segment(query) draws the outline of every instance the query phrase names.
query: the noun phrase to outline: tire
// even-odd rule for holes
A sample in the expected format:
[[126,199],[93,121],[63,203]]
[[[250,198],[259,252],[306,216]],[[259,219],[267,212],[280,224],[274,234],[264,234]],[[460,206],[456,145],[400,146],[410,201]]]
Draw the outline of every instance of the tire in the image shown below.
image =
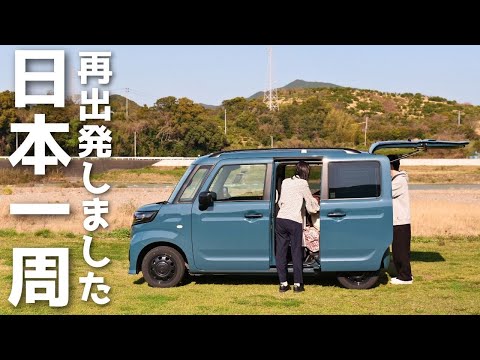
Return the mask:
[[337,275],[337,279],[341,285],[348,289],[359,289],[357,290],[368,289],[373,287],[377,284],[379,277],[379,270],[374,272],[361,272],[339,273]]
[[179,284],[183,278],[185,273],[185,261],[178,251],[173,248],[166,246],[160,246],[150,250],[145,256],[142,262],[142,269],[143,277],[150,286],[164,288],[173,287]]

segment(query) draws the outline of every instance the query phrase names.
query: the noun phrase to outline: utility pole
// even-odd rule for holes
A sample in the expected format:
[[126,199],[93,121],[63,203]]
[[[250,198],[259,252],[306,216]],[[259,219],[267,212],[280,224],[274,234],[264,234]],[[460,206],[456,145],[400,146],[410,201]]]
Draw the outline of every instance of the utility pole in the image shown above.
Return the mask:
[[273,148],[274,147],[273,142],[273,137],[274,136],[270,135],[271,141],[271,148]]
[[134,157],[138,156],[136,154],[136,131],[134,131]]
[[69,64],[70,74],[70,83],[66,83],[65,86],[69,85],[68,86],[68,90],[67,93],[69,93],[71,98],[71,100],[74,104],[78,104],[80,102],[81,96],[81,92],[78,88],[78,95],[77,92],[77,86],[76,86],[78,79],[78,74],[73,64]]
[[71,72],[70,77],[71,75],[71,81],[72,81],[70,86],[71,100],[72,102],[76,103],[75,98],[74,99],[75,95],[74,84],[76,83],[75,79],[76,81],[75,73],[73,65],[71,65],[70,68]]
[[[129,102],[128,95],[130,90],[127,86],[127,88],[125,88],[126,94],[125,98],[126,100],[126,120],[128,123],[129,117],[128,110],[129,110],[128,106]],[[136,157],[136,129],[134,129],[134,157]]]
[[129,88],[125,88],[126,94],[125,99],[126,97],[126,119],[128,122],[128,94],[130,90]]
[[461,113],[459,109],[458,112],[458,120],[457,125],[460,126],[461,124]]
[[364,137],[364,144],[366,148],[367,145],[367,137],[368,121],[368,117],[367,115],[365,122]]
[[225,124],[224,126],[225,136],[227,133],[227,114],[226,109],[225,107],[224,124]]

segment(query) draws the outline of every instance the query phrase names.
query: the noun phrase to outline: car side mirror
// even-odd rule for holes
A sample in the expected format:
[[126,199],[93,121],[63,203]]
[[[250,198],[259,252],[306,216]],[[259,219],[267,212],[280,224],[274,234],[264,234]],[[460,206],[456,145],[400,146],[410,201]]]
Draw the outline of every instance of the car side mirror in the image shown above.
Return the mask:
[[208,207],[212,206],[214,202],[217,198],[217,194],[215,192],[205,191],[204,192],[200,192],[199,197],[199,209],[202,211],[206,210]]

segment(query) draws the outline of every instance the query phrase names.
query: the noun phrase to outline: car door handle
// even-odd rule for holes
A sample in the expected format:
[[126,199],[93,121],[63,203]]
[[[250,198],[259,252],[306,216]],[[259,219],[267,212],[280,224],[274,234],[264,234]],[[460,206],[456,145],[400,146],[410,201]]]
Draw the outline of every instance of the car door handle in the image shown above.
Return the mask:
[[246,218],[259,218],[263,217],[263,214],[259,213],[247,213],[243,216]]
[[329,217],[338,218],[346,216],[346,213],[342,212],[331,212],[326,215]]

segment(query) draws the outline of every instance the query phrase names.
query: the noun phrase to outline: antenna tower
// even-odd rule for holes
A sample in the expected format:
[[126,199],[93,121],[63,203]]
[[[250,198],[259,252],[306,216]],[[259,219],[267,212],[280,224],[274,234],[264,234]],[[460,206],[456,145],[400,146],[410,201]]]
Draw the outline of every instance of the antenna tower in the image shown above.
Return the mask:
[[264,93],[264,103],[266,103],[270,111],[275,111],[279,109],[278,101],[277,90],[276,88],[273,88],[272,67],[272,46],[267,47],[268,57],[268,85],[267,89]]

